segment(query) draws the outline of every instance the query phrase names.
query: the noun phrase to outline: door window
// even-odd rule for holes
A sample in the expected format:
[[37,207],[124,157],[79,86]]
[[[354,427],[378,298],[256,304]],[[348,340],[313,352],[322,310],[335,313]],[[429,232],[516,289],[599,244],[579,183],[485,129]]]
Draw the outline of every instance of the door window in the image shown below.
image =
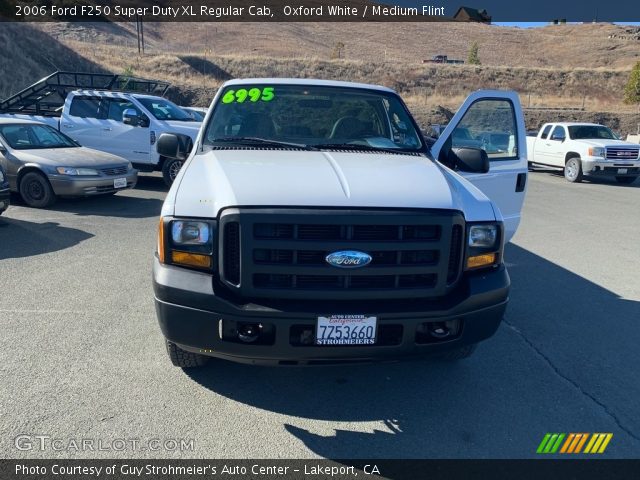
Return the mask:
[[451,137],[452,148],[468,147],[484,149],[490,160],[502,160],[518,158],[518,144],[515,112],[512,101],[499,99],[481,99],[471,105],[454,130]]
[[563,127],[561,126],[556,126],[553,131],[551,135],[551,140],[560,141],[564,141],[566,137],[565,131]]
[[141,116],[141,112],[131,101],[123,99],[110,99],[108,108],[107,119],[122,122],[123,116],[123,112],[128,109],[134,109],[139,117]]
[[548,136],[551,129],[552,125],[547,125],[544,129],[541,135],[541,139],[547,139]]

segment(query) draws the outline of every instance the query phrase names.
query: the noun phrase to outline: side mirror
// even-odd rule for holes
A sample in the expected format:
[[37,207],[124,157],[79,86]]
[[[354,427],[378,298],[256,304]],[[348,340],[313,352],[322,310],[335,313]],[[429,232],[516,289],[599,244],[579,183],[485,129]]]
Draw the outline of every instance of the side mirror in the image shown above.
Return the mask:
[[477,148],[467,147],[462,147],[458,148],[452,148],[449,153],[448,163],[455,166],[459,170],[471,173],[485,173],[489,172],[490,166],[490,162],[485,150]]
[[3,154],[7,152],[7,150],[5,146],[1,144],[0,145],[0,154]]
[[551,140],[564,142],[563,141],[565,140],[565,137],[555,135],[551,135]]
[[157,140],[157,152],[162,156],[169,158],[174,158],[182,160],[186,160],[193,146],[191,138],[185,135],[169,133],[162,133]]
[[122,116],[122,122],[127,125],[136,126],[140,125],[141,121],[141,117],[140,117],[135,109],[124,109]]

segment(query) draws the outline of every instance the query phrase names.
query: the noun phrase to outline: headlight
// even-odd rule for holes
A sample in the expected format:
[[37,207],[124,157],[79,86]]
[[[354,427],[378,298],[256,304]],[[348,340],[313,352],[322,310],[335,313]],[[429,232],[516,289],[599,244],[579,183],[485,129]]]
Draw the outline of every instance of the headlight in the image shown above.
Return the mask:
[[56,172],[63,175],[80,176],[98,176],[99,172],[94,169],[84,168],[62,167],[57,167]]
[[497,239],[497,232],[498,230],[497,225],[473,225],[469,228],[468,243],[468,247],[491,248],[495,246]]
[[0,183],[3,183],[5,179],[3,172],[0,169]]
[[601,147],[589,147],[588,152],[589,156],[598,157],[605,157],[605,148]]
[[465,268],[469,270],[493,266],[499,264],[502,257],[501,253],[502,245],[502,224],[483,224],[469,225],[467,229],[467,242]]
[[173,220],[161,218],[159,227],[158,244],[158,255],[161,262],[187,267],[210,270],[214,267],[214,257],[213,259],[216,227],[215,221],[180,219]]

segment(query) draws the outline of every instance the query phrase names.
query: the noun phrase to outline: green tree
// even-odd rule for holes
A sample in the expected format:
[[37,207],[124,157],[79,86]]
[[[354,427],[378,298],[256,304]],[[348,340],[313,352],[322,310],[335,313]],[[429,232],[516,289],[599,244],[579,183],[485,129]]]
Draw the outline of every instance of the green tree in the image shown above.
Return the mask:
[[640,103],[640,61],[635,64],[632,70],[628,81],[624,91],[624,99],[625,103],[632,104]]
[[479,65],[481,64],[478,53],[479,51],[479,46],[477,42],[474,42],[471,46],[468,53],[467,63],[470,64],[475,65]]

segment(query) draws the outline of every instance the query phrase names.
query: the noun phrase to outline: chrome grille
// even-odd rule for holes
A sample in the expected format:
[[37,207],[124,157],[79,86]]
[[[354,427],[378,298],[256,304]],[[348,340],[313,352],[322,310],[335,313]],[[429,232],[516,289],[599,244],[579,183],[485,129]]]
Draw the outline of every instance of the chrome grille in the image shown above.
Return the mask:
[[100,173],[101,172],[105,175],[110,176],[123,175],[127,173],[128,169],[129,168],[125,165],[123,166],[104,168],[100,169]]
[[634,160],[638,159],[640,151],[640,147],[606,147],[606,158],[610,160]]

